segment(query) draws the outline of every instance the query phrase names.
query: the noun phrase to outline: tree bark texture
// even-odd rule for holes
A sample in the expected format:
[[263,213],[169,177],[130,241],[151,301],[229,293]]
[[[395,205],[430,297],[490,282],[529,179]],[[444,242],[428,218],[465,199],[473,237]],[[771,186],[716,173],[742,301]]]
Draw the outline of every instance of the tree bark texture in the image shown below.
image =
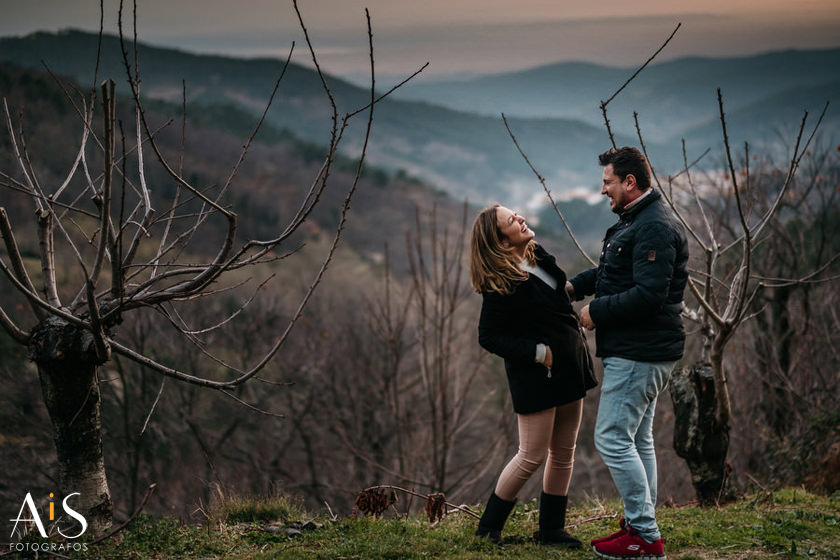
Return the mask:
[[726,459],[729,445],[729,422],[721,423],[716,420],[717,400],[712,366],[708,363],[698,362],[691,366],[677,368],[672,377],[670,384],[670,392],[675,412],[674,447],[678,455],[687,462],[697,497],[702,505],[712,505],[718,501],[727,477]]
[[96,369],[102,362],[96,358],[92,334],[55,317],[50,317],[38,324],[33,330],[29,351],[30,358],[37,364],[44,399],[53,427],[59,467],[59,483],[62,496],[78,492],[71,502],[76,510],[84,516],[88,524],[87,534],[101,535],[111,527],[113,512],[113,506],[106,477],[102,447],[102,427],[100,413],[100,394],[96,379]]

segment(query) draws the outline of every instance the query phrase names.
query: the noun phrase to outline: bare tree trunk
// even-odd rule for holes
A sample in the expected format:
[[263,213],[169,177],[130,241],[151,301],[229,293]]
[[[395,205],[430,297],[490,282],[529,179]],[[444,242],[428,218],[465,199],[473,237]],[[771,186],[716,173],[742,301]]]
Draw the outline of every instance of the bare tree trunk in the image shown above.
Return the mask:
[[721,423],[717,417],[716,395],[713,364],[698,362],[689,367],[680,367],[674,371],[670,384],[670,392],[675,412],[674,447],[678,455],[687,462],[697,497],[703,505],[711,505],[719,501],[727,477],[726,458],[729,446],[729,422]]
[[83,515],[88,525],[87,534],[101,535],[111,527],[113,506],[106,477],[102,447],[102,427],[100,415],[100,394],[96,379],[96,370],[101,361],[97,359],[92,335],[56,317],[50,317],[38,324],[33,330],[29,349],[30,357],[37,365],[45,404],[54,428],[54,439],[58,457],[61,495],[77,494],[71,503],[76,511]]

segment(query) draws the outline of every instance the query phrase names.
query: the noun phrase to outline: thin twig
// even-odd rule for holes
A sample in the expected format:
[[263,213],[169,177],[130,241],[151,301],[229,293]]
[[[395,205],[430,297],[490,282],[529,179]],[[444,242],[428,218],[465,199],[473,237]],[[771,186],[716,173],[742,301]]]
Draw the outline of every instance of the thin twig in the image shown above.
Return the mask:
[[146,429],[154,411],[162,395],[165,383],[166,377],[161,377],[161,384],[158,392],[141,429],[138,435],[141,436],[145,433]]
[[567,525],[568,528],[576,528],[584,524],[589,523],[595,522],[606,519],[614,519],[618,517],[618,512],[611,514],[604,514],[587,518],[580,521],[578,523]]
[[552,193],[547,187],[545,179],[533,165],[519,144],[507,120],[506,116],[502,113],[502,118],[505,126],[515,146],[542,186],[571,239],[582,256],[589,262],[592,267],[597,266],[597,264],[583,249],[553,197]]
[[607,106],[641,71],[661,52],[674,36],[681,26],[681,21],[668,38],[652,56],[606,101],[602,101],[600,106],[611,142],[614,148],[617,147],[615,141],[613,133],[611,129],[607,115]]

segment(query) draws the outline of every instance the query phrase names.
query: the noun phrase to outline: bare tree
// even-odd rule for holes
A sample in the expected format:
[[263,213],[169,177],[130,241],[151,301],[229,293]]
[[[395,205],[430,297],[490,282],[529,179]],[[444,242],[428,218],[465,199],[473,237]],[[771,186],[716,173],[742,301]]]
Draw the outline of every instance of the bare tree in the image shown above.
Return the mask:
[[[503,401],[507,393],[491,389],[501,378],[490,376],[483,353],[474,343],[477,306],[465,277],[464,249],[467,206],[457,216],[441,217],[449,213],[436,207],[423,211],[417,209],[414,229],[405,235],[409,274],[393,273],[387,244],[381,278],[362,302],[332,306],[329,323],[317,324],[318,318],[313,316],[311,339],[318,339],[322,331],[329,340],[311,362],[312,370],[296,377],[300,384],[311,386],[312,397],[294,402],[297,417],[314,410],[314,416],[301,425],[296,439],[296,457],[318,453],[319,485],[328,482],[327,465],[331,465],[332,480],[353,496],[362,488],[386,482],[408,487],[473,498],[472,490],[487,483],[496,465],[507,450],[504,432],[495,426],[500,416],[486,414],[488,399]],[[317,475],[300,460],[299,478]],[[330,436],[328,445],[318,441]]]
[[[737,447],[750,450],[750,461],[738,468],[785,484],[801,484],[831,492],[830,477],[820,476],[822,459],[829,454],[831,446],[840,440],[837,404],[840,397],[840,382],[836,375],[838,364],[836,319],[840,242],[840,224],[836,221],[840,207],[840,193],[836,187],[840,178],[840,152],[830,143],[816,141],[779,208],[779,219],[769,224],[770,231],[756,250],[756,275],[764,285],[752,304],[751,313],[755,319],[747,327],[730,358],[733,369],[750,372],[750,391],[733,391],[733,409],[739,408],[756,422],[742,424]],[[765,168],[754,160],[756,185],[770,186],[773,193],[783,178],[773,167]],[[756,201],[766,207],[773,197],[767,196]]]
[[[781,202],[786,198],[811,139],[802,143],[802,136],[806,125],[807,111],[799,128],[788,167],[779,174],[784,178],[774,189],[758,181],[769,177],[754,174],[750,167],[750,146],[745,142],[742,163],[737,169],[729,144],[722,95],[718,89],[719,107],[728,173],[723,174],[729,188],[712,196],[699,194],[691,178],[687,159],[685,168],[688,202],[679,208],[675,202],[674,178],[669,178],[669,188],[660,187],[677,215],[700,250],[701,268],[690,275],[688,286],[698,305],[688,316],[700,323],[703,340],[701,355],[691,366],[678,368],[670,386],[676,416],[674,442],[677,453],[687,461],[696,493],[701,503],[714,505],[720,498],[730,470],[726,461],[729,447],[732,411],[728,377],[724,358],[726,349],[737,331],[751,316],[751,305],[765,284],[758,269],[756,249],[772,231],[768,226],[778,218]],[[718,196],[733,201],[735,207],[722,231],[713,227],[708,219],[709,199]],[[812,278],[822,272],[822,265],[804,274]],[[728,230],[734,233],[728,240],[721,235]],[[764,206],[758,202],[768,197],[771,203]],[[701,220],[692,220],[690,216],[700,216]],[[801,279],[791,278],[790,283]]]
[[[702,349],[691,366],[677,368],[670,386],[676,417],[674,444],[677,452],[688,464],[696,494],[701,503],[712,504],[720,498],[728,473],[727,458],[731,425],[731,402],[724,357],[726,348],[741,325],[751,317],[751,305],[764,285],[763,277],[756,272],[756,249],[770,233],[769,225],[780,218],[779,210],[789,191],[801,162],[822,119],[821,115],[810,136],[804,139],[807,111],[796,134],[787,169],[774,171],[784,179],[773,190],[757,182],[749,166],[751,158],[750,146],[745,143],[741,166],[737,166],[729,142],[722,94],[718,88],[718,102],[725,152],[725,170],[716,174],[725,178],[725,188],[713,192],[701,191],[692,180],[691,171],[709,150],[690,164],[683,143],[684,169],[668,178],[664,186],[653,167],[653,178],[677,217],[682,222],[695,246],[694,261],[700,261],[700,267],[690,271],[688,287],[696,302],[696,309],[684,308],[684,315],[701,325]],[[601,107],[607,132],[614,148],[616,144],[608,116],[608,105],[662,50],[679,30],[679,24],[666,41]],[[835,259],[837,255],[825,255],[824,260],[797,278],[788,278],[785,282],[796,283],[817,280],[825,271],[825,264]],[[709,207],[720,202],[727,203],[727,211],[720,213],[719,229],[713,228],[709,216]],[[543,178],[526,157],[505,119],[512,140],[538,178],[552,203],[554,199]],[[555,209],[584,257],[594,263],[584,252],[555,203]],[[649,160],[638,116],[634,114],[639,142]],[[755,202],[769,196],[772,203],[763,206]]]
[[418,354],[419,395],[425,402],[423,417],[427,426],[420,447],[426,451],[425,471],[431,474],[429,485],[434,490],[449,493],[455,489],[463,490],[477,482],[490,466],[488,460],[498,449],[499,440],[490,438],[477,444],[487,446],[476,453],[458,456],[465,449],[460,443],[471,430],[482,408],[480,404],[486,397],[477,400],[472,391],[484,361],[474,344],[463,344],[475,336],[475,315],[461,313],[472,294],[465,273],[464,245],[467,241],[467,205],[464,204],[459,230],[452,232],[448,224],[438,225],[436,207],[431,211],[428,231],[424,231],[419,212],[414,233],[408,233],[407,243],[413,288],[411,314]]
[[[0,325],[17,343],[26,346],[38,369],[44,400],[54,428],[62,493],[79,492],[77,507],[97,535],[111,527],[113,507],[103,458],[98,369],[116,354],[160,375],[197,387],[215,390],[241,402],[234,389],[255,378],[284,345],[330,263],[343,230],[349,206],[360,177],[376,102],[373,74],[374,64],[370,18],[367,14],[371,72],[370,104],[341,116],[321,69],[296,2],[294,7],[331,113],[330,138],[324,162],[287,222],[280,227],[274,237],[236,242],[240,217],[229,204],[238,173],[284,74],[279,76],[261,118],[234,165],[218,187],[201,186],[187,179],[192,175],[178,163],[178,154],[167,153],[158,141],[164,127],[156,127],[143,105],[136,49],[133,58],[123,34],[121,6],[119,28],[125,68],[133,102],[134,122],[133,140],[126,139],[118,116],[114,82],[104,81],[100,94],[94,87],[89,97],[66,92],[82,122],[77,158],[62,183],[52,189],[39,180],[39,166],[30,159],[22,126],[15,126],[12,110],[4,100],[5,120],[18,170],[1,175],[0,186],[27,196],[35,209],[40,255],[40,273],[28,269],[15,237],[13,225],[4,208],[0,208],[0,230],[7,255],[0,262],[3,275],[34,313],[35,325],[27,328],[15,315],[0,308]],[[293,313],[279,332],[264,333],[274,341],[269,350],[245,367],[236,366],[202,347],[178,309],[183,304],[220,294],[237,285],[235,271],[253,270],[297,250],[289,248],[328,187],[331,168],[351,118],[367,113],[364,138],[354,180],[347,191],[330,247]],[[213,366],[203,371],[172,368],[119,340],[116,328],[129,312],[156,312],[167,318],[183,341],[197,345]],[[212,258],[202,261],[188,251],[191,242],[204,242],[217,237]],[[152,194],[166,189],[154,183],[157,176],[176,185],[171,200],[158,201]],[[235,318],[238,310],[219,320],[218,327]],[[58,274],[65,267],[73,272]]]

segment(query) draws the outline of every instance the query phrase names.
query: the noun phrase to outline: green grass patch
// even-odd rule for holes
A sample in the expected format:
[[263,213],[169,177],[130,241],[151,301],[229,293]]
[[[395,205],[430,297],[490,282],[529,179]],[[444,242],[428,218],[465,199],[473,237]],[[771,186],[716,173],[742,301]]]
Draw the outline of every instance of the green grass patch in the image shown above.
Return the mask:
[[212,516],[228,524],[299,520],[304,516],[304,512],[297,501],[279,493],[273,493],[267,496],[232,496],[221,499],[219,504],[213,510]]
[[[223,500],[204,525],[185,525],[170,519],[139,516],[123,531],[121,543],[116,538],[90,548],[86,554],[69,557],[92,559],[199,559],[254,560],[311,558],[352,560],[385,559],[416,560],[429,558],[461,560],[482,559],[591,559],[596,557],[588,547],[578,551],[536,545],[529,539],[537,527],[537,505],[535,501],[517,504],[504,531],[506,542],[501,548],[473,536],[477,520],[463,513],[453,512],[432,527],[422,513],[405,516],[388,513],[384,518],[350,517],[334,521],[303,511],[296,501],[278,495],[265,498],[239,498]],[[787,558],[840,559],[840,495],[829,497],[814,495],[797,488],[752,495],[718,508],[662,507],[657,511],[668,558],[681,560]],[[570,531],[583,542],[615,531],[620,513],[619,502],[588,501],[572,502],[567,521]]]

